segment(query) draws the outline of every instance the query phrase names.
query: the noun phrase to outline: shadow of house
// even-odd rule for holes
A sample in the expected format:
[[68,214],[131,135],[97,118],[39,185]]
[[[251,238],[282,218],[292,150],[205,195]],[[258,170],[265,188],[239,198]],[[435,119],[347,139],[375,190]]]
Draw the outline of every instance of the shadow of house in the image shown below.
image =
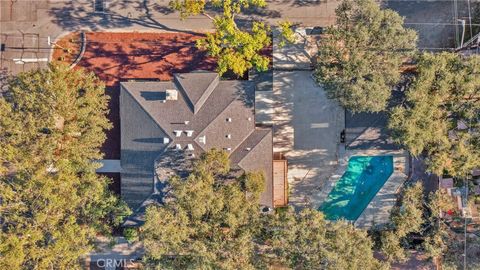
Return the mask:
[[386,110],[378,113],[370,113],[366,112],[360,113],[353,113],[347,110],[345,113],[345,118],[346,148],[352,150],[364,150],[368,149],[387,150],[397,150],[401,149],[401,146],[393,142],[390,131],[388,128],[389,112],[394,107],[402,103],[405,97],[405,94],[401,85],[409,82],[409,78],[406,78],[406,81],[400,83],[399,89],[395,88],[393,91]]

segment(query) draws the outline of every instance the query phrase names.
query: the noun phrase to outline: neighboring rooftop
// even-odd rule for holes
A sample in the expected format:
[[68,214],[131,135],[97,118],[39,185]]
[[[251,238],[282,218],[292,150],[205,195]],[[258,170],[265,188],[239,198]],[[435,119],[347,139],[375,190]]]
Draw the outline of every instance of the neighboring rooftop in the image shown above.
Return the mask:
[[[263,170],[266,177],[266,190],[261,197],[261,204],[273,208],[272,169],[272,133],[270,128],[257,128],[255,124],[253,103],[254,83],[250,81],[220,80],[217,73],[201,71],[184,74],[174,74],[174,81],[142,82],[121,82],[120,105],[121,131],[122,198],[135,210],[153,193],[161,190],[161,182],[168,179],[171,175],[185,173],[189,159],[197,157],[202,153],[212,148],[223,149],[231,154],[232,167],[246,171]],[[154,189],[154,182],[158,183]]]

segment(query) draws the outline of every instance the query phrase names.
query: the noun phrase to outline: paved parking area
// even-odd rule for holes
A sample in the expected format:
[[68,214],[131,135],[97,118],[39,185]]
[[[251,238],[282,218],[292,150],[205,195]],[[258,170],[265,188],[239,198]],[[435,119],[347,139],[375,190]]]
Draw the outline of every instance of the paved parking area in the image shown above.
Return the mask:
[[311,76],[311,71],[273,71],[273,91],[256,92],[256,118],[273,124],[274,132],[274,152],[283,152],[288,160],[289,203],[298,208],[319,204],[317,198],[325,182],[335,170],[337,163],[337,153],[340,132],[344,127],[344,113],[342,108],[334,101],[327,98],[324,91],[316,85]]
[[50,52],[50,46],[46,38],[39,37],[39,34],[6,34],[0,33],[0,42],[4,49],[0,53],[0,67],[6,68],[14,74],[31,69],[44,67],[47,65]]

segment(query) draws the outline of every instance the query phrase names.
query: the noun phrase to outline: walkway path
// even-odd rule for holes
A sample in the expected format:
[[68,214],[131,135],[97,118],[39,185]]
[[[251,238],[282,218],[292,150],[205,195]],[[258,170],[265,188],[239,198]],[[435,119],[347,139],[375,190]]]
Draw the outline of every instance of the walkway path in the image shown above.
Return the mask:
[[121,171],[121,164],[120,160],[113,160],[105,159],[103,160],[98,160],[97,163],[98,161],[101,165],[102,166],[95,171],[98,173],[120,173]]

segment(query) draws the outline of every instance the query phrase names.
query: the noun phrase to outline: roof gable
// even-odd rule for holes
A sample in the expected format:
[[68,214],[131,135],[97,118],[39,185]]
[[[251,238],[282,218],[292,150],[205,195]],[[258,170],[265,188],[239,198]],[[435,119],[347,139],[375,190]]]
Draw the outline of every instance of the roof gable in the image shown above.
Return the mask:
[[237,164],[242,169],[247,172],[254,171],[263,171],[265,178],[265,191],[261,194],[260,201],[261,204],[266,206],[273,207],[273,185],[272,181],[273,173],[273,162],[272,133],[271,129],[256,129],[237,149],[230,157],[232,164]]
[[175,74],[174,77],[175,82],[178,88],[183,92],[190,104],[189,104],[194,113],[196,113],[201,109],[205,102],[213,91],[218,85],[219,81],[219,77],[217,73],[197,71],[197,72],[188,73],[184,74]]

